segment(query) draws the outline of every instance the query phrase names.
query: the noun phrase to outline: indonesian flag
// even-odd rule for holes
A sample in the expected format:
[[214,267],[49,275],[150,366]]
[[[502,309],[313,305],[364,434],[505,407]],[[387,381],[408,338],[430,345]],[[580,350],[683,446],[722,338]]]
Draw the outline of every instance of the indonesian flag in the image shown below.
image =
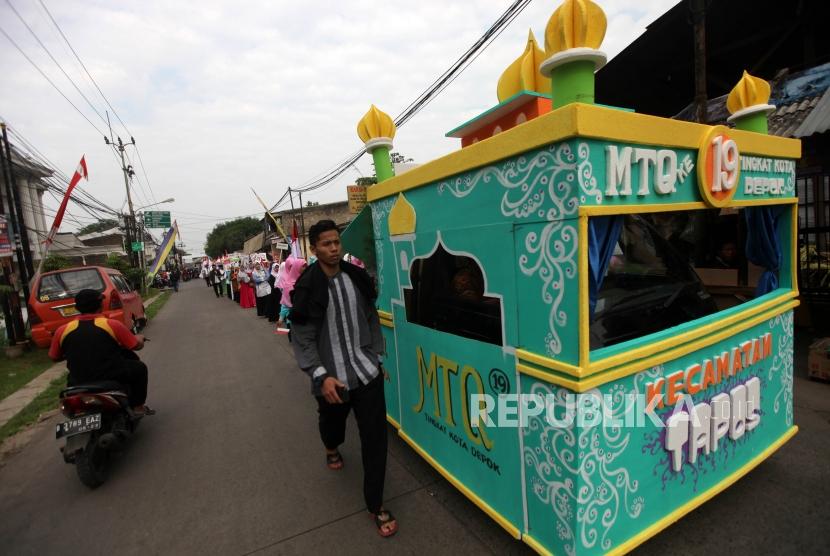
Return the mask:
[[294,221],[291,236],[291,251],[292,255],[296,258],[302,258],[302,256],[299,244],[298,231],[296,221]]
[[82,177],[88,181],[88,173],[84,155],[82,157],[79,164],[70,182],[60,206],[56,214],[54,222],[44,243],[47,248],[53,243],[54,238],[57,233],[61,223],[72,192]]

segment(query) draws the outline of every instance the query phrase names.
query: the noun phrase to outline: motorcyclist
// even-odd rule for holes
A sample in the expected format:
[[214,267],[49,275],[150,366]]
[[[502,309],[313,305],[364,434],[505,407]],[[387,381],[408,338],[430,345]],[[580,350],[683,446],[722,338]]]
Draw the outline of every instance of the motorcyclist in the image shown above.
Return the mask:
[[147,393],[148,373],[147,367],[134,352],[143,348],[145,340],[143,334],[135,335],[121,322],[100,315],[104,297],[102,293],[89,289],[83,289],[75,297],[75,306],[82,315],[58,328],[54,334],[49,352],[49,357],[55,361],[66,359],[69,372],[68,387],[102,381],[116,381],[126,386],[130,405],[135,413],[142,414],[155,413],[145,405]]

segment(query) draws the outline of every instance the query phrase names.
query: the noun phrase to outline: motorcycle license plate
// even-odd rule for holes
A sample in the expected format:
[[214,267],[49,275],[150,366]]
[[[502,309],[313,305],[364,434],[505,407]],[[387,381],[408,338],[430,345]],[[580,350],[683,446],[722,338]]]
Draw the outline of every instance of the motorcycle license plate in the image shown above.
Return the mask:
[[56,425],[56,438],[66,437],[87,432],[101,428],[101,414],[94,414],[90,415],[85,415]]

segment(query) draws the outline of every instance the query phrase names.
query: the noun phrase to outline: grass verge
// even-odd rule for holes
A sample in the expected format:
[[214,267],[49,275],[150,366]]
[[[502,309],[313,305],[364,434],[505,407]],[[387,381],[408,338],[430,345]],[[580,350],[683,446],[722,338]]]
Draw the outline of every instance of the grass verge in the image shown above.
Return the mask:
[[58,378],[51,382],[48,388],[42,392],[31,402],[26,407],[0,428],[0,443],[9,437],[15,434],[25,427],[38,420],[41,415],[58,407],[60,391],[65,388],[66,380],[66,372]]
[[4,399],[24,386],[55,363],[49,359],[47,349],[36,349],[26,352],[20,357],[13,359],[7,358],[4,353],[0,350],[0,400]]
[[157,299],[146,310],[145,315],[148,320],[154,318],[168,300],[173,293],[170,291],[166,291],[161,293]]

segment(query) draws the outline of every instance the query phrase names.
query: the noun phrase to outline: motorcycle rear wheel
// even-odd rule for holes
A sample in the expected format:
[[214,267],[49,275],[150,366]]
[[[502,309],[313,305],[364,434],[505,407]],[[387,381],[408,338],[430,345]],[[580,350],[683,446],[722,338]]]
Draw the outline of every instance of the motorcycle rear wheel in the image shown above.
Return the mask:
[[90,489],[94,489],[103,484],[106,480],[109,455],[108,451],[98,446],[97,441],[97,435],[91,437],[84,449],[77,453],[75,462],[77,475],[82,483]]

